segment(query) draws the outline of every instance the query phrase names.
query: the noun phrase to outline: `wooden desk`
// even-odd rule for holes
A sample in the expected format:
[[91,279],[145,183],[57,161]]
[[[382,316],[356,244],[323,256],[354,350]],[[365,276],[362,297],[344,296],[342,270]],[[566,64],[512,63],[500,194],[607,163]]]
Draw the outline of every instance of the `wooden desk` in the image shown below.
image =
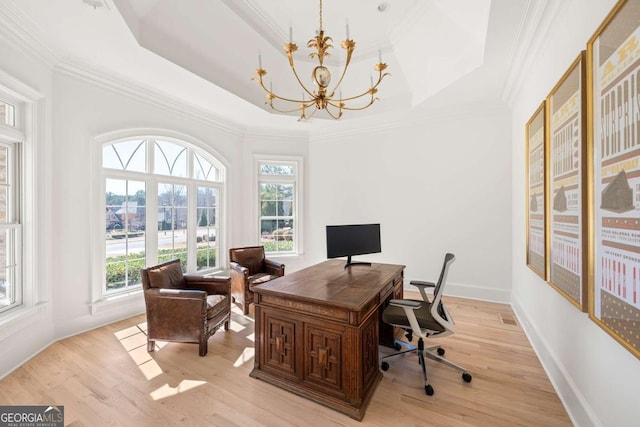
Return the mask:
[[268,282],[253,288],[255,295],[255,365],[250,375],[332,408],[360,421],[382,375],[379,369],[378,343],[393,346],[393,328],[383,326],[380,321],[381,311],[390,298],[402,298],[404,266],[387,264],[355,265],[344,269],[345,260],[330,260]]

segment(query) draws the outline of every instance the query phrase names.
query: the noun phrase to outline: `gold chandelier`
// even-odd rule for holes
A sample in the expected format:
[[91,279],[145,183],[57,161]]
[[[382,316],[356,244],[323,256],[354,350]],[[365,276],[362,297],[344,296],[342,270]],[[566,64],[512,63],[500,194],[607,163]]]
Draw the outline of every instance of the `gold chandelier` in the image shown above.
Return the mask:
[[[346,50],[346,60],[337,84],[329,91],[328,87],[331,81],[331,74],[328,68],[323,65],[324,59],[331,54],[326,50],[332,47],[332,38],[324,35],[322,16],[322,0],[320,0],[319,13],[319,30],[317,35],[308,41],[307,47],[317,50],[308,55],[312,58],[317,58],[319,65],[312,70],[312,80],[317,90],[309,90],[302,82],[299,77],[294,64],[293,53],[299,48],[291,39],[291,28],[289,43],[284,45],[284,49],[287,54],[290,67],[298,83],[303,88],[302,99],[294,99],[280,96],[275,94],[270,86],[268,90],[262,78],[268,73],[262,66],[261,56],[259,54],[259,66],[256,70],[256,77],[253,78],[266,93],[266,103],[272,110],[282,113],[300,112],[300,119],[308,119],[314,116],[318,110],[325,110],[330,117],[337,120],[342,116],[343,110],[354,111],[366,109],[379,99],[375,97],[377,89],[383,78],[390,74],[383,71],[388,67],[382,60],[379,53],[379,62],[373,67],[378,73],[377,81],[373,85],[373,77],[371,77],[370,86],[365,92],[356,95],[343,98],[340,86],[348,68],[356,43],[349,38],[348,24],[346,39],[341,42],[341,47]],[[283,101],[297,106],[295,108],[285,109],[279,108],[273,104],[275,100]],[[354,106],[349,102],[368,96],[364,105]],[[306,99],[306,93],[311,99]]]

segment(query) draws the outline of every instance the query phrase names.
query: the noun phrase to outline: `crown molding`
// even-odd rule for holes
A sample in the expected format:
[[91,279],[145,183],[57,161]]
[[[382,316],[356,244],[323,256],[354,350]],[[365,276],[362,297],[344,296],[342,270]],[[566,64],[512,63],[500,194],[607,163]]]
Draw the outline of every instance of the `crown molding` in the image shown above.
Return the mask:
[[527,0],[526,6],[521,21],[519,30],[515,40],[511,55],[510,66],[506,81],[501,94],[501,98],[511,107],[524,81],[523,80],[524,71],[530,68],[534,59],[537,55],[557,11],[560,6],[561,2],[557,0]]
[[33,23],[24,13],[17,9],[13,2],[5,0],[0,0],[0,33],[7,41],[11,42],[20,47],[25,54],[52,68],[61,59],[61,54],[45,43],[46,38],[37,28]]
[[272,20],[256,5],[254,1],[248,0],[222,0],[223,3],[262,37],[277,51],[281,51],[284,44],[287,43],[287,35],[283,33],[276,23]]
[[245,134],[246,126],[227,120],[208,110],[187,103],[183,100],[151,87],[145,86],[124,77],[98,69],[78,59],[67,59],[61,61],[55,66],[54,71],[98,86],[147,103],[155,106],[159,106],[176,114],[194,119],[217,128],[232,135],[241,136]]
[[296,129],[292,127],[284,128],[285,127],[277,128],[254,127],[246,129],[243,137],[245,141],[254,138],[264,142],[283,143],[281,142],[290,143],[303,143],[305,144],[309,142],[309,129]]

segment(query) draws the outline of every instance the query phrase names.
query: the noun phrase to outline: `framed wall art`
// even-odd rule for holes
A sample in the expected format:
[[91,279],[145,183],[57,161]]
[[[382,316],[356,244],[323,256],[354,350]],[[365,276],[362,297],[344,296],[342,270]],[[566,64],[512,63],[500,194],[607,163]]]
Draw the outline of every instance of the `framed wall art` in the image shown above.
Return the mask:
[[546,106],[548,130],[546,153],[547,175],[547,186],[548,228],[547,281],[566,298],[582,311],[587,312],[587,239],[588,235],[586,209],[587,190],[586,185],[586,94],[585,87],[586,73],[585,52],[581,52],[548,96]]
[[587,44],[587,76],[589,125],[588,134],[590,229],[591,241],[589,257],[592,268],[589,279],[589,317],[636,356],[640,358],[640,105],[640,3],[636,0],[621,0],[614,8]]
[[545,102],[543,102],[526,124],[526,157],[527,191],[526,204],[527,218],[526,225],[527,241],[526,255],[527,265],[542,278],[546,280],[545,252],[545,170]]

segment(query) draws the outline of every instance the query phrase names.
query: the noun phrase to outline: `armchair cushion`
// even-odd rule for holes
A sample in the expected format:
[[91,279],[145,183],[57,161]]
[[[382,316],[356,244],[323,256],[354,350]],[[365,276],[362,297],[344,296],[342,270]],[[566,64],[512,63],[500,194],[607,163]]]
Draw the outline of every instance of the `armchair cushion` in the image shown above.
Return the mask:
[[154,288],[175,289],[185,289],[185,281],[180,262],[176,263],[172,263],[160,265],[156,267],[148,269],[150,287]]

